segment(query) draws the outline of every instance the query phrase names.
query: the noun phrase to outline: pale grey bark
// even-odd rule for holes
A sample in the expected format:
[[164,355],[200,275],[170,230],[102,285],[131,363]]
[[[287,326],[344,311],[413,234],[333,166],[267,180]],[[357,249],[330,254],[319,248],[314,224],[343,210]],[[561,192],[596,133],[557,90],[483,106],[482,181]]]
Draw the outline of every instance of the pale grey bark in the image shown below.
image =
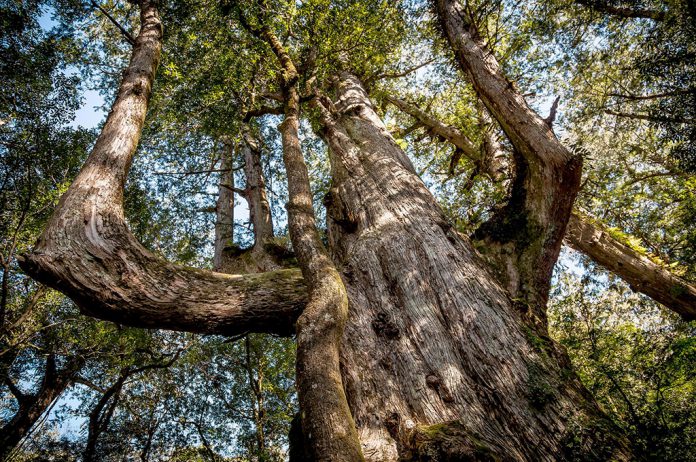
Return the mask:
[[[587,429],[606,421],[593,402],[567,367],[551,340],[539,337],[528,328],[505,291],[489,274],[487,267],[466,238],[453,231],[430,192],[414,172],[411,163],[380,121],[358,79],[348,73],[340,76],[336,101],[321,100],[324,110],[322,136],[329,146],[333,181],[327,203],[329,240],[334,259],[339,262],[351,303],[341,351],[344,382],[366,460],[377,461],[416,460],[499,460],[555,461],[569,456],[564,441],[576,437],[582,440],[584,455],[628,459],[619,437],[602,450],[591,446],[602,437]],[[573,422],[585,422],[586,428],[574,435]]]
[[[598,223],[577,212],[573,212],[569,221],[564,242],[584,254],[628,283],[632,289],[648,296],[688,320],[696,319],[696,288],[693,284],[674,274],[664,267],[657,264],[649,258],[616,239]],[[499,172],[506,170],[506,155],[491,129],[492,122],[484,109],[481,115],[481,128],[488,165],[493,165],[492,170]],[[421,110],[419,121],[437,133],[461,133],[456,128],[443,123]],[[445,138],[464,152],[465,145],[461,144],[459,135]],[[400,109],[414,111],[404,100],[398,100],[400,104],[396,104]]]

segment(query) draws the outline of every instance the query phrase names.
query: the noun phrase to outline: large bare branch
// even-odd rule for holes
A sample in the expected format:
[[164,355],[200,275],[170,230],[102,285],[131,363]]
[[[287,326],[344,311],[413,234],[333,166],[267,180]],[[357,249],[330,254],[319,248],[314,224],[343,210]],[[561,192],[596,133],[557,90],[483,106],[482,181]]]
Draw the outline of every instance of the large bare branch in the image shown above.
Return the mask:
[[168,263],[145,249],[128,230],[123,213],[123,189],[126,177],[142,131],[152,86],[161,51],[162,29],[154,1],[142,0],[141,5],[141,28],[111,111],[90,155],[76,179],[62,198],[33,252],[21,259],[20,264],[27,273],[38,280],[61,291],[74,300],[85,314],[126,325],[228,335],[249,331],[289,334],[306,301],[306,292],[299,270],[288,270],[256,275],[225,275]]
[[636,250],[614,238],[603,226],[575,212],[571,216],[568,226],[566,237],[566,243],[575,249],[587,255],[594,261],[620,277],[630,285],[632,289],[648,296],[679,314],[686,320],[696,320],[696,287],[691,283],[675,275]]

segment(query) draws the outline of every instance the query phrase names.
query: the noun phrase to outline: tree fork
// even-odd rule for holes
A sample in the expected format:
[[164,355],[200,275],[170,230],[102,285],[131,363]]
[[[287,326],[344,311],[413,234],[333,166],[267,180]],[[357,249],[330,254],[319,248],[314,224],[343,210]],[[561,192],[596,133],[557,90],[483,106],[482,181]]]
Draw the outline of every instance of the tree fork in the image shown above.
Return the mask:
[[[650,297],[681,316],[687,321],[696,319],[696,287],[691,283],[676,275],[644,255],[616,239],[599,223],[581,213],[574,211],[571,215],[564,238],[565,243],[624,280],[634,290]],[[424,126],[429,127],[441,126],[454,133],[455,127],[448,126],[422,111],[423,116],[419,119]],[[490,144],[489,158],[503,158],[502,147],[493,139],[486,142]],[[447,140],[466,154],[458,136]],[[400,100],[402,104],[396,106],[408,113],[406,101]],[[494,137],[492,133],[484,133],[485,139]],[[483,118],[482,125],[490,124]],[[484,125],[481,130],[489,130]],[[388,97],[389,102],[396,98]],[[470,159],[475,162],[477,158]]]
[[475,236],[481,243],[481,248],[497,270],[498,276],[531,322],[541,331],[546,330],[546,306],[553,268],[558,257],[565,230],[580,183],[582,159],[574,155],[560,143],[547,123],[528,106],[524,98],[504,74],[494,55],[479,36],[475,26],[460,0],[434,0],[434,7],[444,34],[454,53],[461,69],[492,116],[496,119],[514,147],[516,175],[511,196],[507,204],[496,211],[491,219],[480,227]]

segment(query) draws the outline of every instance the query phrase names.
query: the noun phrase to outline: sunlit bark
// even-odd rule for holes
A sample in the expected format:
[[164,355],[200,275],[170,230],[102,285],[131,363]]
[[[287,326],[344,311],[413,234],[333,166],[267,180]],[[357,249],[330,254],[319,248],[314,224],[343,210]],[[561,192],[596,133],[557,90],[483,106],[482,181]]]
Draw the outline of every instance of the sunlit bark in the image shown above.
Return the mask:
[[513,157],[515,171],[508,203],[497,209],[492,218],[478,229],[474,236],[480,243],[479,247],[495,267],[497,276],[530,319],[543,332],[546,324],[546,306],[553,268],[558,256],[565,230],[580,183],[582,159],[574,155],[559,142],[548,123],[531,109],[513,83],[507,79],[495,57],[480,37],[467,11],[459,0],[436,0],[435,7],[442,29],[456,57],[459,66],[490,113],[497,121],[514,147]]
[[[503,288],[493,279],[469,241],[452,229],[429,190],[415,173],[409,160],[386,130],[357,78],[345,72],[338,81],[335,100],[320,99],[323,110],[321,135],[329,146],[333,180],[327,200],[329,249],[340,267],[350,300],[350,312],[341,350],[343,378],[366,460],[558,460],[572,456],[628,458],[620,438],[598,432],[597,426],[610,425],[571,372],[566,358],[548,338],[538,336],[528,328]],[[567,449],[565,442],[572,437],[582,441],[581,448]],[[606,437],[606,447],[592,446]],[[580,421],[582,430],[570,430]]]
[[[598,223],[574,211],[569,221],[564,242],[579,251],[627,282],[633,290],[647,295],[688,320],[696,318],[696,287],[625,244],[617,240]],[[460,136],[445,137],[450,142],[463,151],[467,145],[460,142],[462,134],[454,127],[448,126],[420,110],[421,115],[415,116],[425,126],[432,129],[436,133],[459,133]],[[489,159],[504,158],[499,143],[491,139],[488,143]],[[400,99],[399,108],[412,115],[416,112],[414,107]],[[396,98],[388,98],[393,102]],[[499,167],[501,162],[495,162]],[[484,134],[484,138],[491,135]]]

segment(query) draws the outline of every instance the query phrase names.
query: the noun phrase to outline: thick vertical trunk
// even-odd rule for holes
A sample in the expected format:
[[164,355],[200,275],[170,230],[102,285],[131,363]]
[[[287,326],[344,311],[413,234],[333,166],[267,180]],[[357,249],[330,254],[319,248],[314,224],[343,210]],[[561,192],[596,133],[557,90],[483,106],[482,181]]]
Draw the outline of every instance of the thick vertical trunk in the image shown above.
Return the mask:
[[414,460],[556,460],[571,456],[627,459],[622,443],[563,361],[550,340],[536,336],[525,324],[503,289],[492,276],[468,240],[452,230],[433,197],[375,113],[357,78],[345,73],[339,80],[335,103],[322,102],[326,109],[322,135],[329,145],[334,179],[327,201],[330,250],[341,268],[351,304],[341,351],[344,382],[366,459],[375,461]]
[[283,260],[288,256],[288,250],[273,242],[274,233],[270,205],[267,197],[265,181],[261,160],[261,150],[256,140],[246,131],[241,147],[241,152],[244,162],[244,172],[246,180],[244,195],[248,205],[250,221],[253,227],[254,239],[253,247],[239,257],[246,264],[245,272],[258,272],[271,271],[281,268],[287,263]]

